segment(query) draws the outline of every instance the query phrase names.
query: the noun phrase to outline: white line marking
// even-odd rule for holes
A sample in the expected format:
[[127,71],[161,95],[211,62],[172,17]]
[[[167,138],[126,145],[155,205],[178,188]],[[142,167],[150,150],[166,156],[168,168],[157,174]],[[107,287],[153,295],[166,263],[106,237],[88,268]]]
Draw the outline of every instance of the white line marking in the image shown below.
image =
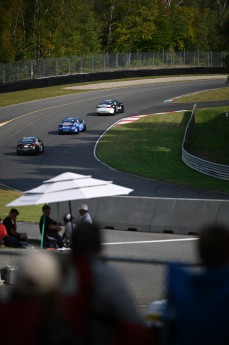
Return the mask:
[[194,241],[199,239],[197,238],[186,238],[184,239],[174,239],[162,240],[158,240],[142,241],[137,241],[121,242],[115,242],[107,243],[103,243],[103,245],[112,245],[129,244],[138,244],[155,243],[160,243],[173,242],[190,241]]

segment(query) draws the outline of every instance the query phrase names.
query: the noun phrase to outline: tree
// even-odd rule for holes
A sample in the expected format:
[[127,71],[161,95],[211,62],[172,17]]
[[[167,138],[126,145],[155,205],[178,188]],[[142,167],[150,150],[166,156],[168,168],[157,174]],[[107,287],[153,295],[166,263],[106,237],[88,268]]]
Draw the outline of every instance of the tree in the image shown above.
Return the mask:
[[100,51],[99,30],[100,27],[94,17],[94,13],[90,1],[76,0],[70,0],[66,1],[62,0],[7,0],[1,0],[0,7],[0,32],[3,38],[0,44],[1,51],[0,58],[2,62],[6,62],[29,59],[37,59],[56,56],[76,55],[87,54]]
[[132,3],[131,10],[129,7],[129,10],[125,16],[122,21],[118,21],[114,24],[110,39],[109,50],[120,52],[126,52],[147,51],[151,49],[152,42],[156,28],[155,21],[158,14],[158,9],[155,3],[151,2],[151,6],[142,5],[142,2],[137,6]]

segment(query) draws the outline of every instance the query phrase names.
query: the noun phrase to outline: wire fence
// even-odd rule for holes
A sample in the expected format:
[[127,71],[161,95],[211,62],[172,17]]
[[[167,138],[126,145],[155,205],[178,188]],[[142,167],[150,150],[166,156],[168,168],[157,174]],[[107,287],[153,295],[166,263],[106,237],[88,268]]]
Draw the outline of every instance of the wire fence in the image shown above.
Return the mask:
[[[148,305],[153,301],[162,299],[165,295],[165,284],[167,267],[170,262],[165,260],[159,260],[123,257],[118,257],[104,256],[100,259],[102,260],[119,271],[123,278],[141,313],[143,313]],[[14,286],[13,281],[12,284],[7,283],[4,276],[4,272],[7,268],[12,269],[12,274],[17,271],[19,261],[21,256],[27,253],[28,249],[11,249],[1,248],[0,251],[0,302],[7,303],[10,297],[11,292]],[[59,259],[63,258],[66,252],[53,252],[54,255],[58,255]],[[200,265],[193,263],[180,263],[180,265],[197,267]]]
[[196,51],[185,51],[178,51],[180,52],[170,51],[151,52],[143,53],[145,52],[130,53],[100,54],[85,56],[75,56],[26,61],[6,64],[0,64],[0,83],[7,83],[24,80],[46,78],[69,75],[76,74],[95,73],[121,70],[136,69],[155,69],[166,68],[189,67],[224,67],[226,54],[225,52],[214,52],[210,51],[206,52]]

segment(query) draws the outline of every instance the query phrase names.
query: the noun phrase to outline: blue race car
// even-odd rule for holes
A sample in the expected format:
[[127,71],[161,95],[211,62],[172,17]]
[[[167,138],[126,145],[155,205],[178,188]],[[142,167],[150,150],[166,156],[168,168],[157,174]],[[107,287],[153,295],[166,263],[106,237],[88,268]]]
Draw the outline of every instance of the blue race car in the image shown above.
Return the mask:
[[73,133],[78,134],[79,132],[86,131],[86,122],[78,117],[74,117],[76,118],[69,117],[62,120],[58,128],[59,134],[69,133]]

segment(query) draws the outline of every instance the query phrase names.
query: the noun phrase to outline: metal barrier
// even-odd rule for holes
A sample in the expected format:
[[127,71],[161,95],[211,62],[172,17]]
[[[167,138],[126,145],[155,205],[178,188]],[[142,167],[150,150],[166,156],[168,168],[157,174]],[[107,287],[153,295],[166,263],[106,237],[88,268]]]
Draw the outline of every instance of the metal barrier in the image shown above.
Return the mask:
[[227,165],[218,164],[210,161],[205,160],[189,153],[186,149],[191,135],[192,129],[195,123],[195,113],[197,109],[197,105],[195,104],[194,104],[190,119],[187,125],[182,145],[182,159],[185,164],[191,168],[197,171],[209,176],[227,180],[229,180],[229,166]]

